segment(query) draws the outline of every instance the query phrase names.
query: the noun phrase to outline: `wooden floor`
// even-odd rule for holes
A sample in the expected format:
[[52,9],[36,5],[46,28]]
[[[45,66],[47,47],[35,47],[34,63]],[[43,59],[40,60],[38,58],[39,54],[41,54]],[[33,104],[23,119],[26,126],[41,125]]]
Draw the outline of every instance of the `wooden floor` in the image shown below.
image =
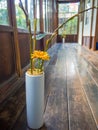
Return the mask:
[[[42,130],[97,130],[98,124],[98,55],[93,53],[77,44],[56,44],[47,52],[49,52],[51,56],[51,60],[45,64],[45,105],[44,120],[44,124],[42,128],[39,129]],[[24,84],[13,94],[12,94],[10,98],[0,106],[0,130],[30,130],[27,126],[26,119],[25,98],[25,86]]]

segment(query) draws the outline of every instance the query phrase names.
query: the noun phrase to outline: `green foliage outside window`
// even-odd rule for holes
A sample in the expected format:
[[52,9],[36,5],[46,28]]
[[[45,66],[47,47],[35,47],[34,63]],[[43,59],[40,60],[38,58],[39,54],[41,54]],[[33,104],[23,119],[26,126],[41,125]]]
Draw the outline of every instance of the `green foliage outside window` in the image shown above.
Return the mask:
[[[20,10],[19,4],[19,0],[15,0],[15,5],[16,11],[16,15],[17,27],[22,29],[26,29],[27,27],[26,22],[26,18],[24,12],[23,12],[21,8]],[[25,5],[25,0],[22,0],[24,7]]]
[[3,25],[8,25],[9,23],[8,15],[7,4],[7,0],[0,0],[0,24]]
[[66,34],[77,34],[77,17],[73,19],[67,23],[65,29],[66,27]]
[[[59,9],[58,10],[59,14],[58,18],[59,16],[59,25],[60,25],[69,18],[74,15],[78,13],[78,4],[73,3],[75,4],[70,3],[72,4],[59,4]],[[70,21],[66,24],[64,28],[65,28],[66,32],[66,34],[77,34],[77,28],[78,18],[76,17]],[[60,34],[62,34],[62,30],[60,28],[59,33]]]
[[[25,15],[23,11],[19,6],[19,0],[15,0],[16,14],[17,26],[18,28],[27,29],[26,20],[26,19]],[[27,3],[28,12],[31,23],[31,28],[33,32],[34,30],[34,23],[33,25],[34,21],[34,0],[28,0]],[[35,9],[36,11],[37,25],[37,31],[40,31],[40,23],[39,8],[40,0],[36,0],[37,4],[36,2],[37,5]],[[23,4],[23,5],[25,9],[25,0],[21,0]]]
[[23,11],[19,8],[19,5],[16,5],[16,17],[17,23],[17,27],[25,29],[26,27],[26,18]]

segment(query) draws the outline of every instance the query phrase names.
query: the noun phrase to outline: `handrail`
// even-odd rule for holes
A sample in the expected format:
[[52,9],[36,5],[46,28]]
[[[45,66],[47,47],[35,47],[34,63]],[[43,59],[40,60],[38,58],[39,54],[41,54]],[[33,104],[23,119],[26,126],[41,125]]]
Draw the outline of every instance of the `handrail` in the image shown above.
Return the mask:
[[46,42],[46,45],[45,52],[48,48],[49,43],[53,40],[52,39],[57,35],[57,31],[64,26],[64,25],[75,17],[78,16],[83,13],[87,11],[95,8],[96,9],[98,9],[98,6],[93,6],[93,7],[80,11],[79,13],[74,15],[61,24],[60,26],[55,29],[51,36]]

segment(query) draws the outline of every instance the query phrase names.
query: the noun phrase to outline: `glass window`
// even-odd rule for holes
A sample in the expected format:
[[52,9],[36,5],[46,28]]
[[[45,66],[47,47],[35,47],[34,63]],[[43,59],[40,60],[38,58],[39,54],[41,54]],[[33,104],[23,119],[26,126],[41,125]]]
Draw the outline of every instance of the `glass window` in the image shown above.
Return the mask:
[[[16,14],[17,27],[19,28],[26,29],[27,28],[26,23],[26,18],[24,13],[20,7],[19,6],[19,0],[15,0]],[[23,5],[25,8],[25,0],[22,0]]]
[[8,11],[7,6],[7,0],[0,0],[0,24],[3,25],[8,25],[9,23]]
[[32,30],[34,30],[33,21],[34,23],[33,19],[34,21],[34,0],[28,0],[28,11],[31,22],[31,26]]
[[[39,12],[41,11],[39,11],[40,5],[39,1],[40,2],[39,0],[34,0],[36,1],[32,0],[28,0],[28,11],[31,22],[31,27],[33,32],[34,28],[34,10],[35,12],[36,17],[35,15],[36,19],[37,17],[37,31],[40,31],[40,16]],[[34,6],[35,6],[35,7],[34,8]]]
[[44,33],[46,29],[45,30],[46,26],[45,22],[46,20],[46,12],[45,14],[46,10],[46,5],[44,4],[46,4],[45,0],[43,2],[43,19],[44,29]]
[[[61,24],[72,16],[78,13],[78,7],[79,3],[71,3],[67,4],[59,4],[58,7],[58,13],[59,11],[58,15],[59,21],[59,25],[61,25]],[[66,32],[66,34],[77,34],[77,27],[78,19],[76,16],[75,18],[67,23],[64,28],[65,28]],[[60,35],[62,33],[62,29],[60,29],[59,32]]]
[[37,17],[36,15],[37,19],[37,31],[40,31],[40,13],[39,15],[40,9],[40,2],[41,1],[37,0]]
[[44,0],[43,7],[43,12],[44,26],[44,32],[49,33],[47,32],[52,32],[52,25],[53,25],[51,21],[52,21],[52,13],[53,15],[52,8],[52,1],[46,0]]
[[48,9],[48,32],[50,32],[51,34],[52,30],[52,24],[54,24],[50,21],[52,21],[52,1],[48,1],[47,5],[48,3],[47,7],[48,7],[47,11]]

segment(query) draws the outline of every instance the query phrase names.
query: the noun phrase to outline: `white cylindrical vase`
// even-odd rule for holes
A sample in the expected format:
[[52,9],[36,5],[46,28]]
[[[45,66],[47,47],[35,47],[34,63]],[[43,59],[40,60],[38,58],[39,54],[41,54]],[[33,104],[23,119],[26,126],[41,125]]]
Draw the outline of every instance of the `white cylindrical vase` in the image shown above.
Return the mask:
[[43,123],[43,119],[44,107],[44,73],[40,75],[31,75],[26,72],[26,105],[27,117],[27,121],[28,127],[33,129],[37,129],[41,127],[42,127]]

